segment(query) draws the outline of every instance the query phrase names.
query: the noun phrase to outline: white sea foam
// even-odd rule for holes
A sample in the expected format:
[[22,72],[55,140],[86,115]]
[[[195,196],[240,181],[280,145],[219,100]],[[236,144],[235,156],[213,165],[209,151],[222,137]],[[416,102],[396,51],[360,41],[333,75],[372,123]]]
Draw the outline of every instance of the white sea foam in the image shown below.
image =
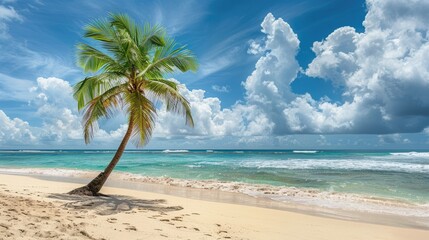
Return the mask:
[[[231,182],[212,180],[199,180],[179,179],[167,177],[152,177],[129,173],[121,173],[115,172],[112,177],[126,181],[161,184],[173,186],[186,187],[224,191],[228,192],[241,193],[256,197],[269,198],[276,201],[297,203],[312,206],[317,206],[334,209],[353,210],[358,211],[418,217],[429,217],[429,203],[423,204],[418,204],[392,199],[379,198],[351,193],[343,193],[332,191],[321,191],[317,189],[276,186],[261,184],[255,184],[236,182]],[[0,173],[19,174],[33,174],[64,177],[95,177],[98,172],[94,171],[87,171],[68,169],[57,169],[14,168],[0,168]]]
[[114,153],[117,151],[109,150],[90,150],[88,151],[84,151],[85,154],[93,154],[108,153]]
[[415,173],[429,173],[429,164],[414,163],[408,162],[394,162],[371,160],[345,160],[323,159],[292,159],[288,160],[273,160],[243,161],[238,164],[242,167],[253,168],[257,168],[261,169],[266,168],[291,169],[291,170],[308,169],[327,169],[350,170],[370,170],[389,171],[393,171]]
[[19,152],[29,153],[33,153],[48,152],[55,152],[53,151],[49,151],[35,150],[19,150]]
[[429,204],[423,204],[420,205],[393,199],[387,199],[355,194],[330,191],[321,191],[316,189],[274,186],[263,184],[254,184],[235,182],[231,182],[212,180],[200,180],[178,179],[167,177],[151,177],[125,173],[119,176],[124,180],[140,182],[162,184],[183,187],[189,187],[202,189],[217,190],[229,192],[241,193],[256,197],[269,198],[276,201],[287,202],[291,202],[313,206],[319,206],[333,209],[354,210],[366,212],[401,215],[404,216],[429,217]]
[[416,158],[414,157],[423,158],[429,158],[429,152],[392,152],[394,153],[390,153],[390,155],[404,157],[411,157]]
[[320,151],[312,150],[294,150],[293,153],[309,154],[312,154],[317,153]]
[[202,165],[193,164],[184,165],[187,167],[190,168],[200,168],[201,166]]
[[61,152],[61,150],[1,150],[0,153],[50,153]]
[[168,149],[161,152],[166,153],[187,153],[190,151],[188,150],[170,150]]
[[86,171],[70,169],[54,168],[0,168],[0,173],[19,174],[27,174],[46,175],[50,176],[67,177],[90,177],[97,173],[96,171]]

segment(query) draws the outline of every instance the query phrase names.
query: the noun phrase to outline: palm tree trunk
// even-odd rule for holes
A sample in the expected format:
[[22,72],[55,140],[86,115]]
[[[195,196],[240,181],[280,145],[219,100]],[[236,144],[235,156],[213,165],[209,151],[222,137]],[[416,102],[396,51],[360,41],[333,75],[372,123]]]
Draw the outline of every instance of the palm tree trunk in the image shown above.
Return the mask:
[[133,124],[133,118],[131,115],[130,118],[129,123],[127,131],[125,135],[114,156],[109,164],[103,172],[102,172],[89,183],[85,186],[72,190],[67,194],[80,195],[98,196],[99,192],[109,176],[119,161],[132,134]]

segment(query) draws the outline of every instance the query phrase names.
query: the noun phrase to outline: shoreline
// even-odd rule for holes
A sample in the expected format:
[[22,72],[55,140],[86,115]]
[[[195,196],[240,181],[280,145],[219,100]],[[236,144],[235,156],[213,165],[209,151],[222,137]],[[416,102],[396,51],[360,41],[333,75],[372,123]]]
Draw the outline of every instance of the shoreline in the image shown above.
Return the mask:
[[[242,205],[297,213],[320,217],[342,220],[398,227],[403,227],[429,230],[429,217],[406,216],[382,213],[366,212],[361,210],[353,209],[327,208],[322,206],[303,204],[296,202],[284,202],[278,201],[265,197],[254,196],[240,192],[230,192],[217,189],[197,188],[193,186],[186,186],[170,185],[163,182],[150,182],[138,181],[128,178],[123,179],[127,174],[115,172],[108,180],[105,186],[110,187],[147,192],[158,194],[162,194],[189,199],[222,203]],[[0,175],[5,175],[26,176],[53,182],[61,182],[85,184],[91,180],[98,172],[94,171],[79,171],[83,174],[77,176],[71,176],[47,175],[39,173],[32,173],[24,172],[18,173],[14,172],[6,173],[0,169]],[[62,173],[68,169],[61,169]],[[23,168],[22,170],[35,170]],[[42,169],[45,170],[55,170],[53,169]]]
[[0,200],[2,204],[0,208],[0,228],[5,234],[5,239],[43,239],[48,237],[74,239],[135,239],[149,237],[153,239],[244,239],[277,239],[388,239],[398,240],[403,239],[428,239],[429,231],[408,227],[398,227],[355,221],[351,221],[311,215],[298,212],[211,201],[193,199],[139,190],[111,187],[104,187],[102,192],[111,196],[110,198],[72,197],[63,193],[81,185],[80,184],[57,181],[49,181],[29,176],[0,174]]

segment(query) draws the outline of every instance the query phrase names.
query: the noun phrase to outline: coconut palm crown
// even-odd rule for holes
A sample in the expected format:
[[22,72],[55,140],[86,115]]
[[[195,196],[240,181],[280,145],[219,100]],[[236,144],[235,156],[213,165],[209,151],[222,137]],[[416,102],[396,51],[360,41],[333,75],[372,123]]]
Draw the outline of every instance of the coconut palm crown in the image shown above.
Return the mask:
[[196,71],[198,66],[195,56],[185,46],[179,45],[171,38],[167,37],[163,28],[146,24],[142,27],[138,25],[125,14],[110,14],[108,19],[97,20],[86,26],[84,36],[97,42],[96,47],[83,43],[77,45],[78,65],[87,73],[94,74],[74,85],[74,96],[77,101],[79,110],[83,112],[83,128],[85,143],[89,143],[98,127],[97,121],[101,118],[109,118],[118,110],[124,111],[128,117],[128,129],[113,159],[103,172],[87,185],[69,192],[74,194],[96,195],[100,190],[120,158],[131,136],[138,146],[143,146],[149,141],[154,127],[158,102],[162,102],[167,110],[185,116],[187,126],[194,126],[189,103],[180,93],[177,82],[166,79],[164,76],[178,71],[185,72],[190,70]]

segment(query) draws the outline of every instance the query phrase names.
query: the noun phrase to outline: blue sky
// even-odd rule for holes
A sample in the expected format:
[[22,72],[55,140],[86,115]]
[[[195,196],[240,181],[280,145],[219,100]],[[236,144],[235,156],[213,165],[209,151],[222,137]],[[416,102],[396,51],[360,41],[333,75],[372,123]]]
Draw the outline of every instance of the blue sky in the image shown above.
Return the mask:
[[99,133],[91,145],[84,146],[80,126],[80,115],[71,96],[71,86],[85,77],[75,63],[75,44],[86,40],[82,38],[82,27],[94,19],[107,16],[109,12],[126,13],[139,22],[148,22],[164,26],[169,34],[192,50],[200,61],[199,72],[168,76],[183,82],[183,93],[191,103],[196,123],[195,129],[186,128],[182,121],[160,109],[158,126],[148,148],[287,148],[297,149],[346,148],[383,149],[387,148],[418,149],[427,148],[429,119],[429,67],[423,63],[429,60],[427,1],[417,0],[410,3],[404,0],[330,1],[213,1],[109,1],[36,1],[0,0],[0,148],[113,148],[118,143],[125,128],[125,117],[120,115],[108,121],[102,121]]

